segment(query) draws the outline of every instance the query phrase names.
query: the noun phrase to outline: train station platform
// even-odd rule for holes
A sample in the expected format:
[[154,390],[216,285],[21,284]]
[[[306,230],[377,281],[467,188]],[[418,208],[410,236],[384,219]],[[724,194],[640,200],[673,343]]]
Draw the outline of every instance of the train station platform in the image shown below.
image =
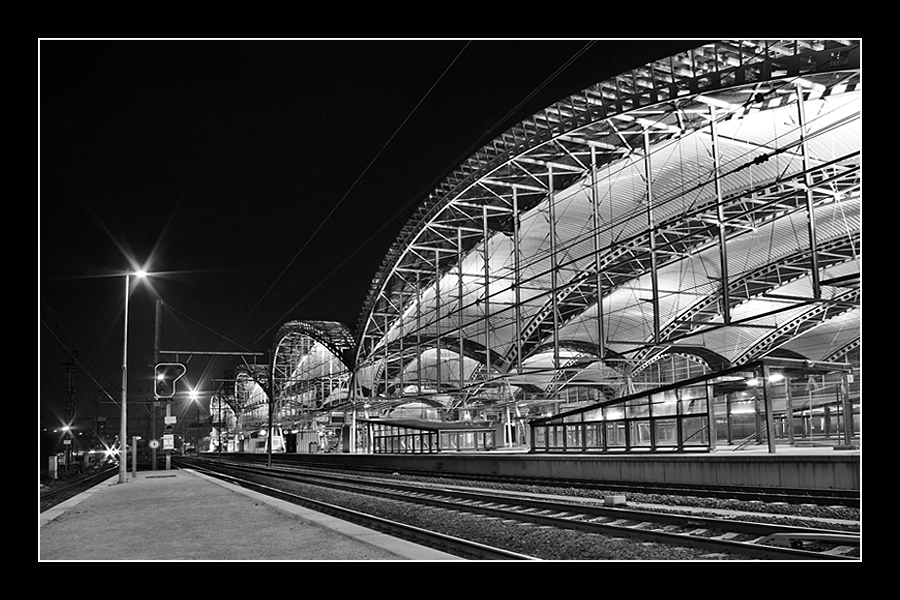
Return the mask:
[[188,469],[129,473],[127,483],[119,483],[116,476],[40,515],[39,554],[40,561],[371,561],[417,560],[422,561],[461,560],[454,556],[402,540],[326,515],[259,494]]

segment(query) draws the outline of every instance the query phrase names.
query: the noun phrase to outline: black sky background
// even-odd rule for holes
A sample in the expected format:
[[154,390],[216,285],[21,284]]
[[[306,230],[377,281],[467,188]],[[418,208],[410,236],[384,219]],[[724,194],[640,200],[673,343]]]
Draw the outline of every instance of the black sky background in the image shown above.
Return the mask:
[[[40,40],[39,45],[39,168],[38,241],[40,425],[52,427],[61,423],[68,393],[65,362],[77,350],[74,396],[77,418],[89,421],[99,414],[117,416],[121,382],[125,270],[143,264],[156,276],[134,287],[129,306],[129,397],[139,408],[151,395],[155,298],[163,299],[161,348],[202,352],[267,351],[280,324],[293,319],[336,320],[355,328],[372,276],[409,215],[435,185],[472,152],[504,130],[560,98],[630,68],[701,44],[690,40],[346,40],[224,41]],[[234,359],[210,359],[190,356],[185,382],[211,392]]]

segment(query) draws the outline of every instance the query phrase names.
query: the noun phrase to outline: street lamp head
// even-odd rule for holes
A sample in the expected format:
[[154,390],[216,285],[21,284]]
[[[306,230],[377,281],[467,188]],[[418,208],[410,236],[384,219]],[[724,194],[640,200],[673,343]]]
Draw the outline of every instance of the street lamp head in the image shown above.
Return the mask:
[[146,277],[148,274],[146,270],[140,269],[139,268],[134,274],[136,278],[140,279]]

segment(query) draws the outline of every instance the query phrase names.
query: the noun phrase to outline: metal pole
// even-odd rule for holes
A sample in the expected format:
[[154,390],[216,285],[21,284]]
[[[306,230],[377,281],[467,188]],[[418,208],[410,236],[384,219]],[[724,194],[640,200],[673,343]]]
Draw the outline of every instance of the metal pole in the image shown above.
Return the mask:
[[490,337],[490,304],[489,239],[489,235],[487,221],[487,207],[483,205],[482,210],[483,244],[483,277],[484,299],[483,305],[484,311],[485,358],[485,366],[484,368],[486,381],[490,379],[491,364]]
[[438,250],[435,250],[435,323],[437,344],[436,345],[436,367],[435,376],[436,380],[435,389],[436,394],[440,394],[441,390],[442,368],[441,362],[442,358],[441,311],[441,283],[440,254]]
[[141,438],[138,436],[134,436],[132,442],[132,477],[136,479],[137,469],[137,450],[138,442]]
[[517,188],[513,186],[513,224],[514,234],[513,238],[514,250],[514,271],[515,293],[515,326],[516,348],[516,373],[521,376],[522,368],[521,358],[522,352],[521,317],[521,272],[520,249],[519,243],[520,237],[519,211],[517,197]]
[[791,379],[786,374],[785,376],[786,412],[786,418],[788,433],[788,440],[790,445],[794,446],[794,439],[793,400],[791,390]]
[[658,284],[658,269],[654,226],[652,175],[649,134],[645,129],[643,138],[645,175],[647,190],[647,210],[649,241],[651,264],[652,300],[653,308],[653,339],[656,344],[660,343],[659,289]]
[[804,186],[806,190],[806,209],[808,220],[808,233],[810,244],[810,255],[811,261],[810,274],[812,279],[813,297],[817,300],[821,298],[817,245],[816,226],[811,178],[809,172],[810,167],[809,152],[807,144],[808,128],[806,121],[802,88],[798,86],[796,90],[798,98],[798,111],[801,147],[804,173]]
[[[154,357],[154,365],[159,364],[160,333],[161,315],[161,300],[157,299],[155,305]],[[158,423],[160,402],[158,397],[154,397],[152,408],[151,440],[158,440]],[[151,449],[152,455],[152,470],[157,470],[158,451],[155,443]]]
[[[267,455],[267,466],[272,467],[272,449],[273,419],[273,414],[275,406],[274,395],[274,386],[275,356],[274,352],[270,350],[269,354],[270,362],[268,387],[269,403],[268,427],[267,444],[268,448]],[[198,409],[198,421],[199,419],[199,407]]]
[[598,354],[601,359],[605,358],[605,340],[603,306],[603,288],[602,284],[603,274],[601,270],[600,224],[599,204],[597,162],[595,147],[591,147],[591,195],[594,253],[594,266],[596,274],[597,302],[597,320]]
[[127,450],[126,448],[127,442],[127,352],[129,295],[130,283],[130,274],[126,271],[125,280],[125,300],[124,323],[123,361],[122,366],[122,383],[121,404],[120,408],[121,418],[119,440],[120,440],[119,465],[119,472],[118,483],[127,483]]
[[552,165],[548,165],[548,209],[551,270],[551,301],[553,317],[553,375],[555,379],[558,375],[560,354],[559,337],[559,320],[557,296],[558,284],[557,241],[554,191],[554,175]]
[[731,320],[730,309],[730,300],[728,286],[728,265],[727,244],[720,176],[720,161],[718,144],[717,119],[715,106],[710,105],[710,112],[714,174],[714,178],[717,208],[718,234],[720,261],[720,283],[722,291],[722,307],[724,324],[729,324]]
[[852,403],[850,397],[849,382],[847,373],[842,373],[839,385],[840,389],[840,400],[842,405],[843,421],[843,443],[848,446],[851,445],[853,436],[853,414]]
[[771,387],[770,378],[771,373],[769,365],[764,365],[762,370],[763,378],[763,388],[765,419],[765,425],[767,441],[767,448],[769,453],[776,454],[775,432],[772,397],[773,395]]
[[461,229],[457,229],[457,257],[458,267],[457,290],[458,338],[458,373],[459,399],[461,404],[464,404],[465,394],[463,341],[464,339],[463,329],[464,325],[463,304],[463,263],[462,240],[462,233]]

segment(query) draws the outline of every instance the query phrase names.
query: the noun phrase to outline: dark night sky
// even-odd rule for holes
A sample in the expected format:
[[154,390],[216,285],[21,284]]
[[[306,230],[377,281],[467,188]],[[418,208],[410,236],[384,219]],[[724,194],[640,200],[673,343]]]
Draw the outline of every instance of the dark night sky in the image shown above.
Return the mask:
[[[56,426],[66,403],[66,355],[76,350],[75,402],[81,419],[118,414],[121,379],[125,271],[130,258],[161,274],[134,289],[129,310],[129,398],[145,397],[153,360],[154,298],[163,299],[162,349],[204,351],[266,351],[281,323],[295,319],[338,320],[354,328],[370,282],[381,260],[415,205],[466,156],[513,124],[562,97],[625,70],[701,43],[683,40],[538,40],[118,41],[42,40],[39,44],[39,418],[42,425]],[[210,390],[230,361],[191,358],[186,380]]]

